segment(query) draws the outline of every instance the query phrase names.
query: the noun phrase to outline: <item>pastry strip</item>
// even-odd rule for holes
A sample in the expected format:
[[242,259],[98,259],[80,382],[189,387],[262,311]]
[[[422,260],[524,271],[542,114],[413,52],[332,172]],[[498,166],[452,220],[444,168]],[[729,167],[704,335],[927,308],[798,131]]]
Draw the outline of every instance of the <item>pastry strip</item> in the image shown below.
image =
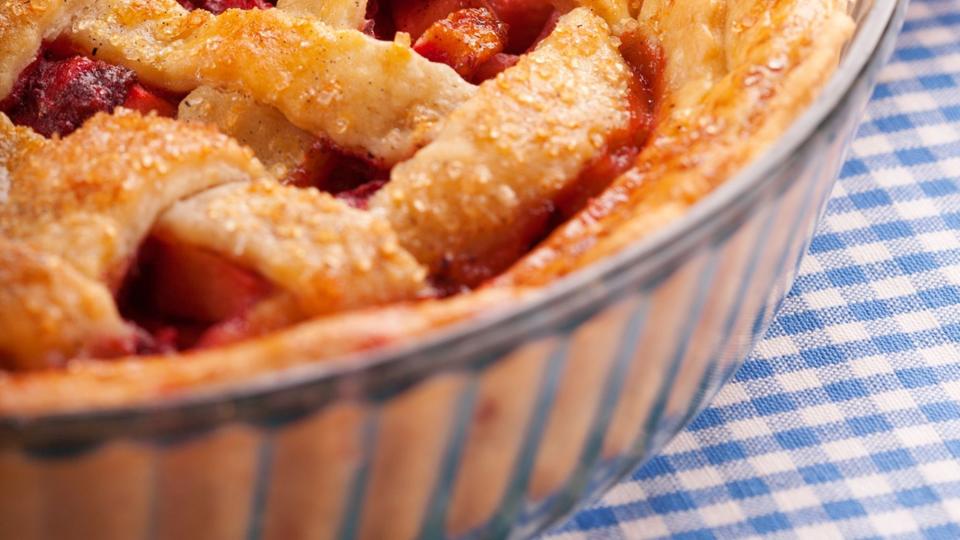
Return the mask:
[[248,96],[237,92],[226,91],[208,86],[200,86],[180,101],[177,118],[182,121],[206,123],[214,126],[220,131],[252,149],[257,157],[268,169],[273,177],[281,180],[287,177],[298,167],[305,165],[310,158],[314,156],[316,163],[329,158],[329,152],[321,152],[316,147],[317,139],[313,135],[294,126],[276,109],[258,103]]
[[[243,93],[223,90],[210,86],[199,86],[181,101],[177,117],[182,120],[206,122],[215,125],[219,130],[251,148],[275,178],[284,179],[297,167],[305,164],[316,140],[313,135],[294,126],[275,108],[261,104]],[[334,28],[359,28],[365,20],[366,0],[280,0],[277,4],[278,8],[299,16],[314,17]],[[314,148],[313,153],[315,160],[328,159],[329,152],[321,154]]]
[[295,126],[327,139],[346,150],[388,165],[409,157],[416,149],[430,141],[449,113],[476,92],[447,65],[432,63],[414,52],[406,43],[382,42],[354,30],[337,30],[311,18],[299,18],[278,10],[229,10],[217,16],[201,10],[187,12],[173,0],[99,0],[67,29],[66,36],[83,51],[97,48],[99,58],[134,69],[143,81],[173,91],[189,91],[204,84],[247,94],[258,102],[279,109]]
[[248,268],[253,269],[295,298],[303,314],[313,316],[412,298],[425,289],[425,271],[397,242],[395,235],[383,219],[365,211],[355,209],[325,193],[312,189],[300,189],[266,181],[221,186],[175,204],[158,219],[154,232],[158,237],[207,249]]
[[578,6],[586,7],[594,11],[598,15],[605,19],[610,26],[616,31],[620,23],[631,18],[629,0],[554,0],[553,2],[560,10],[570,10]]
[[573,184],[582,168],[601,151],[610,133],[625,128],[630,121],[630,71],[620,56],[605,21],[581,7],[562,17],[555,31],[538,48],[496,78],[482,84],[477,95],[453,113],[435,141],[393,169],[390,182],[371,199],[370,209],[384,214],[396,230],[402,244],[435,274],[445,274],[458,283],[476,283],[504,268],[523,253],[545,224],[555,199]]

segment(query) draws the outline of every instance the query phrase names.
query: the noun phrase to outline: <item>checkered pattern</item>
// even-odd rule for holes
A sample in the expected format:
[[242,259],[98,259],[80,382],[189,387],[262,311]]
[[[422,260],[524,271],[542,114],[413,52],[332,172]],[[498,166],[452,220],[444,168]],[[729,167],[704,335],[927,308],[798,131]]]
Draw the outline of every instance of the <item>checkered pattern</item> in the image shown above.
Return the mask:
[[593,506],[553,532],[551,538],[576,539],[641,538],[671,536],[682,538],[737,538],[763,535],[775,538],[892,537],[960,538],[960,47],[960,4],[954,0],[914,0],[897,51],[882,77],[822,223],[793,290],[769,332],[752,357],[707,410],[659,456]]

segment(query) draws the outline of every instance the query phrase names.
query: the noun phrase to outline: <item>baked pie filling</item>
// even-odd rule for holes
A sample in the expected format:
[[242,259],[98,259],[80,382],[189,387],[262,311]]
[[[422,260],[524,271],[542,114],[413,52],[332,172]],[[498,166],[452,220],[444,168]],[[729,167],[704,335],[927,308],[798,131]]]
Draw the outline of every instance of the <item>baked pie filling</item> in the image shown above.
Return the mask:
[[236,380],[266,370],[389,344],[536,294],[537,288],[609,254],[675,217],[750,159],[808,103],[831,71],[853,25],[839,0],[624,1],[608,0],[332,0],[11,0],[0,12],[0,410],[96,406],[157,396],[200,383]]

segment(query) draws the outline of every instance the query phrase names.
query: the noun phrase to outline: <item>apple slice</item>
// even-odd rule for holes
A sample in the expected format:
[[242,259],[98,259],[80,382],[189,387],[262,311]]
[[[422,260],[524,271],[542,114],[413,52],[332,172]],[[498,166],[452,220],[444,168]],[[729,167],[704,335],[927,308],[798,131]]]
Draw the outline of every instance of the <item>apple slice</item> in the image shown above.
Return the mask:
[[145,115],[151,112],[155,112],[161,116],[173,118],[177,113],[177,109],[175,105],[154,91],[150,90],[138,83],[134,83],[131,87],[123,104],[123,106],[129,109],[135,110]]

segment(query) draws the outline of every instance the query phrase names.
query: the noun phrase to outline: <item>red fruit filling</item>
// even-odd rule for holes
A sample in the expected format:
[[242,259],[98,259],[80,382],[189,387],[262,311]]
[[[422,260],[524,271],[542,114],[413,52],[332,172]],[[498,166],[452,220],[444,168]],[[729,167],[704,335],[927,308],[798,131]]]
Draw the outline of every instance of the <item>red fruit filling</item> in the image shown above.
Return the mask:
[[190,10],[201,9],[208,11],[215,14],[219,14],[228,9],[268,9],[274,7],[273,4],[264,0],[177,0],[183,7]]
[[[507,52],[515,54],[519,54],[527,51],[534,46],[543,36],[545,29],[547,34],[552,30],[552,26],[547,30],[548,24],[556,12],[551,2],[542,0],[538,1],[522,0],[488,0],[489,7],[509,28]],[[555,25],[555,17],[552,21]]]
[[478,83],[493,78],[501,72],[516,64],[519,60],[521,56],[505,53],[499,53],[494,55],[476,69],[472,77],[473,82]]
[[376,0],[368,0],[366,8],[365,23],[362,29],[364,33],[382,40],[392,40],[396,33],[396,29],[394,23],[390,4]]
[[172,116],[176,107],[160,94],[137,83],[135,72],[126,68],[79,56],[56,58],[47,50],[20,74],[10,95],[0,103],[0,110],[9,116],[16,125],[28,126],[47,137],[57,134],[64,136],[78,128],[90,117],[99,112],[111,112],[116,106],[123,105],[145,112],[153,111]]
[[331,194],[357,208],[366,208],[367,200],[389,180],[390,170],[380,167],[368,160],[339,150],[322,141],[318,141],[308,154],[304,162],[285,179],[285,183],[301,187],[313,187]]
[[136,266],[130,273],[118,297],[118,304],[124,317],[146,331],[139,348],[140,354],[172,352],[192,347],[200,341],[210,329],[223,322],[242,318],[247,311],[272,292],[272,286],[260,276],[202,248],[172,243],[156,238],[149,238],[141,248]]
[[[373,0],[368,5],[368,18],[376,21],[372,25],[375,35],[382,39],[392,39],[395,31],[407,32],[417,43],[417,50],[432,60],[449,64],[461,73],[460,59],[481,57],[472,68],[483,73],[473,73],[469,79],[479,83],[512,65],[510,56],[496,58],[501,51],[514,55],[526,52],[551,30],[557,14],[552,3],[544,0]],[[473,21],[467,22],[465,17],[452,15],[460,11],[480,9],[485,11],[480,25]],[[494,34],[497,44],[492,46]]]
[[0,109],[8,115],[14,123],[29,126],[45,136],[51,136],[55,133],[65,135],[75,130],[88,118],[98,112],[109,111],[124,102],[130,88],[137,80],[132,70],[77,56],[68,59],[60,60],[39,59],[30,65],[20,76],[11,95],[0,105]]
[[414,49],[427,59],[449,65],[465,79],[470,80],[480,66],[490,60],[504,49],[507,37],[507,26],[486,8],[469,8],[459,10],[432,24],[416,41]]
[[355,208],[362,209],[367,209],[370,198],[389,181],[386,179],[374,179],[361,184],[354,188],[337,193],[336,198],[340,199]]

